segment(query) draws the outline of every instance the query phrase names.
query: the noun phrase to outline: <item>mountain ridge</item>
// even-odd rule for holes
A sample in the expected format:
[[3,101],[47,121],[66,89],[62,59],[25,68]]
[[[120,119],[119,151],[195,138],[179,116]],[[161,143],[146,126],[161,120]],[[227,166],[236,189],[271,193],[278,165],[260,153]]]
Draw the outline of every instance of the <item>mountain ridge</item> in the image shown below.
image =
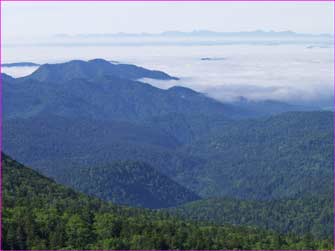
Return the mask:
[[304,33],[300,33],[289,30],[277,31],[270,30],[268,31],[262,30],[258,29],[260,30],[246,31],[228,32],[220,31],[204,30],[182,31],[173,30],[169,31],[165,31],[160,33],[148,33],[144,32],[140,33],[124,33],[124,32],[104,34],[74,34],[76,35],[60,34],[56,35],[56,37],[61,38],[74,38],[78,37],[82,38],[105,37],[141,37],[141,36],[145,37],[168,36],[238,36],[236,35],[243,36],[299,36],[304,37],[308,36],[313,37],[324,37],[331,38],[331,34],[325,33],[314,34]]
[[68,62],[55,64],[43,64],[35,71],[30,75],[23,77],[42,81],[64,81],[74,79],[82,78],[86,79],[95,78],[99,76],[111,76],[128,79],[134,80],[142,78],[150,78],[162,80],[177,80],[178,78],[169,76],[169,75],[161,71],[156,71],[150,70],[140,67],[134,65],[113,63],[109,61],[102,59],[93,59],[88,61],[78,60],[72,60]]

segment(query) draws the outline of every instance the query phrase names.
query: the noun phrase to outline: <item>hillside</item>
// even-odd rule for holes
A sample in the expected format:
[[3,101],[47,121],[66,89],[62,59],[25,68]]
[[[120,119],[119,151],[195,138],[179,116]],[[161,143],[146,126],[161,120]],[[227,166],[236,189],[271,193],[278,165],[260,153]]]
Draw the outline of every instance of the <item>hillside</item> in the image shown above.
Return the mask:
[[331,112],[301,112],[282,114],[268,118],[226,122],[216,125],[221,130],[209,130],[207,135],[189,144],[182,144],[166,132],[156,129],[160,123],[151,124],[151,127],[131,124],[124,122],[105,122],[90,120],[77,120],[51,116],[26,119],[5,120],[3,124],[3,145],[5,150],[19,160],[32,166],[63,183],[60,174],[74,166],[104,166],[116,161],[128,160],[145,162],[182,185],[206,197],[225,196],[246,199],[263,199],[291,197],[307,194],[325,194],[331,189],[332,180],[333,124]]
[[242,226],[255,226],[270,230],[274,230],[283,234],[292,233],[302,235],[309,233],[318,238],[325,238],[332,239],[333,235],[333,200],[332,195],[319,196],[315,197],[305,197],[294,199],[288,199],[265,201],[258,201],[242,200],[223,198],[216,198],[201,200],[189,203],[176,208],[168,209],[168,211],[185,219],[209,222],[217,224],[230,224]]
[[191,158],[177,151],[180,144],[176,138],[172,137],[162,130],[157,129],[152,123],[150,126],[132,124],[125,122],[111,121],[113,122],[84,119],[79,120],[75,119],[70,119],[58,116],[47,115],[24,119],[12,119],[3,121],[3,147],[11,156],[16,156],[17,160],[34,167],[46,175],[55,178],[58,182],[63,183],[63,173],[68,171],[74,167],[92,167],[105,166],[117,161],[128,160],[145,162],[149,164],[160,172],[170,177],[174,180],[185,179],[192,180],[192,177],[188,176],[189,171],[194,171],[202,161],[196,158]]
[[3,235],[3,246],[4,250],[45,249],[235,249],[332,249],[331,241],[315,241],[309,236],[302,238],[278,235],[274,233],[252,228],[248,228],[225,226],[214,226],[181,221],[163,214],[147,210],[142,210],[117,207],[79,193],[60,185],[11,159],[7,155],[2,155],[3,181],[3,219],[2,223]]
[[214,197],[232,197],[244,199],[268,199],[291,198],[309,195],[318,195],[330,194],[333,188],[333,112],[291,112],[265,118],[228,122],[222,125],[221,130],[212,131],[210,135],[188,145],[183,149],[188,156],[208,160],[198,171],[197,176],[199,186],[191,188],[203,196]]
[[199,196],[180,185],[147,164],[142,162],[126,161],[121,161],[112,163],[103,167],[79,168],[72,168],[69,170],[65,170],[58,177],[62,182],[86,194],[95,196],[106,201],[111,201],[117,204],[150,208],[162,208],[174,206],[201,198]]

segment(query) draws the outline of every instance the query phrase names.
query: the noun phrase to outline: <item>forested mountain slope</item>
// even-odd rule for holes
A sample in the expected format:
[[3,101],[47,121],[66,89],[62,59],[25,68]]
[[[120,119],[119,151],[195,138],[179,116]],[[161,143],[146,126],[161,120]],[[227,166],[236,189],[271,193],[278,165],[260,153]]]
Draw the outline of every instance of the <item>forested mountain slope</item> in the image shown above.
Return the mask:
[[331,194],[333,187],[333,137],[333,112],[289,112],[266,118],[227,122],[218,130],[212,131],[211,135],[186,146],[185,154],[207,160],[206,164],[197,173],[200,186],[192,188],[203,196],[225,196],[246,199],[268,199],[290,197],[300,197],[306,195],[316,195]]
[[50,116],[51,120],[42,118],[9,120],[4,121],[3,127],[4,135],[3,141],[4,149],[25,163],[33,165],[44,173],[52,176],[61,182],[60,176],[66,169],[75,166],[99,166],[109,164],[114,161],[127,160],[146,162],[182,185],[204,196],[225,196],[249,199],[265,199],[301,196],[305,194],[323,194],[332,189],[333,145],[333,125],[331,112],[303,112],[283,114],[266,119],[235,121],[223,123],[220,130],[212,130],[208,136],[187,145],[182,145],[175,139],[162,131],[149,127],[116,122],[93,122],[89,120],[79,121]]
[[89,195],[93,195],[104,200],[113,202],[119,204],[144,207],[149,208],[161,208],[175,206],[201,198],[200,197],[164,175],[160,173],[154,168],[143,162],[126,161],[112,162],[108,165],[100,167],[99,166],[83,168],[72,168],[69,170],[64,170],[58,177],[63,183],[67,184],[76,189]]
[[293,199],[286,199],[266,201],[258,201],[242,200],[223,198],[215,198],[195,201],[176,208],[167,209],[168,211],[181,217],[187,219],[210,222],[217,224],[232,224],[242,226],[256,226],[267,229],[274,230],[283,234],[294,233],[299,235],[303,235],[308,233],[318,238],[325,238],[332,239],[334,226],[333,221],[333,198],[331,194],[312,197],[305,197]]
[[23,166],[6,155],[2,155],[3,181],[3,216],[2,220],[3,238],[2,242],[4,250],[45,249],[332,249],[332,241],[317,241],[309,236],[302,238],[291,236],[285,236],[253,228],[222,226],[216,226],[186,222],[152,211],[118,207],[79,193],[60,185],[30,169]]
[[[177,140],[152,125],[151,126],[131,124],[127,122],[111,121],[113,122],[83,119],[79,120],[47,115],[49,116],[39,116],[34,118],[5,120],[3,123],[3,145],[9,154],[17,157],[18,160],[40,170],[43,174],[53,177],[59,182],[64,183],[64,173],[68,172],[75,167],[93,167],[106,166],[116,161],[128,160],[145,162],[149,164],[161,173],[169,176],[174,180],[188,180],[190,183],[192,179],[191,175],[200,164],[202,160],[195,158],[190,158],[177,150],[180,144]],[[79,175],[76,179],[80,179]]]

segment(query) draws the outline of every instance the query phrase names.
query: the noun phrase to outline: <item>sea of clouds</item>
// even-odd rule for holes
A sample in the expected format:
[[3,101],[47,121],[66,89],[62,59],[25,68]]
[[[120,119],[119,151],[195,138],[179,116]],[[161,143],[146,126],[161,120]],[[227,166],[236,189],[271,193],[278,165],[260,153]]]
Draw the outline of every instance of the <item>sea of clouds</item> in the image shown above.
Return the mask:
[[[152,69],[161,70],[171,75],[179,77],[179,81],[160,81],[149,79],[141,79],[143,81],[164,89],[177,85],[188,87],[206,94],[219,100],[227,102],[232,101],[241,96],[251,100],[275,100],[298,104],[317,104],[323,107],[333,106],[334,80],[333,81],[334,58],[333,46],[309,46],[304,44],[254,45],[242,44],[244,45],[223,45],[201,46],[197,45],[181,46],[176,45],[166,46],[155,45],[127,46],[30,46],[9,47],[4,49],[4,63],[27,61],[38,63],[47,63],[62,62],[74,59],[84,59],[103,58],[109,60],[113,60],[124,63],[131,63]],[[1,71],[16,77],[27,75],[34,71],[36,67],[4,67]]]

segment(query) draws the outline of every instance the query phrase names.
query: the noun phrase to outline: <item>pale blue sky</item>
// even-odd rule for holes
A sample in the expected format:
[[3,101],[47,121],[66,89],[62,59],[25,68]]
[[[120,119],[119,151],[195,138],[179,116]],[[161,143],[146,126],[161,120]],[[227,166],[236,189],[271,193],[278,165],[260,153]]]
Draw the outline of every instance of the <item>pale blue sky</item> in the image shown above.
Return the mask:
[[308,33],[333,33],[333,2],[327,2],[239,2],[235,3],[229,2],[3,2],[2,16],[2,28],[4,41],[9,43],[16,39],[27,38],[37,40],[41,37],[62,33],[73,34],[85,33],[148,32],[156,33],[169,30],[191,31],[197,29],[205,29],[217,31],[247,31],[259,29],[280,31],[285,30]]

